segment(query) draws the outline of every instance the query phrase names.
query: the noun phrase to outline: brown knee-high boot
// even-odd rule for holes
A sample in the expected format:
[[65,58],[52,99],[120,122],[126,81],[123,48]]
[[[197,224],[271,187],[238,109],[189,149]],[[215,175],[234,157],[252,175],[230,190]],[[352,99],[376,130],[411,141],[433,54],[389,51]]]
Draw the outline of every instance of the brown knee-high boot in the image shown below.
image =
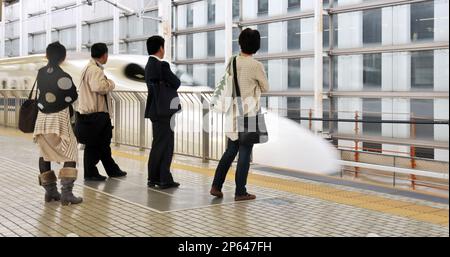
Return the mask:
[[61,199],[61,195],[58,191],[57,186],[57,178],[54,172],[55,171],[48,171],[39,175],[39,184],[44,188],[46,192],[45,197],[45,202],[59,201]]
[[74,183],[77,178],[77,169],[73,168],[62,168],[60,171],[59,177],[61,180],[61,186],[62,184],[61,193],[62,193],[61,198],[61,203],[64,207],[65,206],[72,204],[78,204],[82,203],[83,199],[80,197],[76,197],[74,196],[72,191],[74,186]]

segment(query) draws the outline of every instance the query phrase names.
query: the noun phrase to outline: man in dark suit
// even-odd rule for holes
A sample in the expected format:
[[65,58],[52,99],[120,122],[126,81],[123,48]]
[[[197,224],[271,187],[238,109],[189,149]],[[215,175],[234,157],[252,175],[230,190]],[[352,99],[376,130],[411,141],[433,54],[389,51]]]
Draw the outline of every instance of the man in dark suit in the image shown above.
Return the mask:
[[148,96],[145,117],[151,119],[153,130],[153,140],[148,167],[148,186],[153,188],[157,186],[162,189],[175,188],[181,185],[174,181],[170,169],[174,152],[174,132],[171,126],[171,116],[163,116],[158,115],[158,104],[162,101],[170,101],[170,99],[158,99],[161,81],[165,82],[168,86],[176,90],[180,87],[181,83],[178,77],[171,71],[169,63],[163,61],[165,50],[164,51],[165,40],[159,36],[153,36],[147,40],[147,49],[150,56],[145,71],[145,77],[148,90]]

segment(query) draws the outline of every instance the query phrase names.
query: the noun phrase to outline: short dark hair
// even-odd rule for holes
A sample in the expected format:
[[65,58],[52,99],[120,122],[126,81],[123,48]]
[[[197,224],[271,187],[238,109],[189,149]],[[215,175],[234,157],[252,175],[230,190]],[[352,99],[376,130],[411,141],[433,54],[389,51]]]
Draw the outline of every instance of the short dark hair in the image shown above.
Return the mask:
[[157,53],[162,46],[164,48],[165,43],[165,39],[162,37],[157,35],[150,37],[147,41],[147,50],[149,55],[152,55]]
[[97,43],[93,45],[92,44],[91,51],[91,57],[94,58],[100,58],[104,55],[108,53],[108,48],[106,44],[104,43]]
[[63,61],[65,60],[67,52],[65,46],[63,45],[59,42],[55,42],[48,45],[46,51],[46,55],[50,64],[54,65],[58,65]]
[[261,37],[259,31],[248,28],[244,30],[240,34],[239,38],[239,42],[242,52],[248,54],[254,54],[260,49],[261,45]]

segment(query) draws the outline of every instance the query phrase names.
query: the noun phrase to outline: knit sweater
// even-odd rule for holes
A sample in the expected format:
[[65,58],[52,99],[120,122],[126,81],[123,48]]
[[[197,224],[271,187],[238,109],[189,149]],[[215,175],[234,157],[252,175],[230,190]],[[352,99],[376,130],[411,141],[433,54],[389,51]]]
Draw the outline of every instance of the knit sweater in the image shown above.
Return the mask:
[[77,90],[70,75],[63,71],[59,66],[47,65],[39,70],[37,78],[38,98],[38,107],[41,112],[46,114],[57,113],[72,105],[78,98]]

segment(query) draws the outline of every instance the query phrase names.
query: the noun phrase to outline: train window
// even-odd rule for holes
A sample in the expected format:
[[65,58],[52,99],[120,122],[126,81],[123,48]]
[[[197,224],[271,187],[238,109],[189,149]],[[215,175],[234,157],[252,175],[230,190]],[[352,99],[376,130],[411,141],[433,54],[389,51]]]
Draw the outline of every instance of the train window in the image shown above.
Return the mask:
[[7,81],[5,80],[4,79],[1,83],[1,89],[7,89]]
[[133,63],[126,66],[124,71],[125,75],[128,79],[134,80],[140,82],[145,82],[145,71],[143,67],[137,64],[136,64]]
[[11,83],[11,85],[10,89],[12,90],[16,90],[18,86],[17,83],[16,79],[15,81],[14,79]]

